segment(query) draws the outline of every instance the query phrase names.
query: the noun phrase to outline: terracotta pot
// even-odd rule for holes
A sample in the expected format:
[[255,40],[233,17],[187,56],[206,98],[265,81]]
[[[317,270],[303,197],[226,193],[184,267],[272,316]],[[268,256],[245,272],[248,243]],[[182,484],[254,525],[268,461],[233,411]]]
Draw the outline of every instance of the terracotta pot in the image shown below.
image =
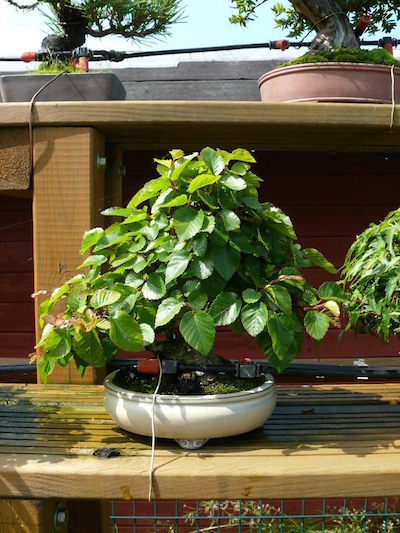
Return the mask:
[[[50,84],[37,96],[36,101],[91,101],[114,100],[125,100],[126,92],[119,78],[111,73],[83,73],[81,74],[65,74],[56,79]],[[0,92],[3,102],[23,102],[30,101],[35,93],[52,78],[57,75],[51,74],[33,74],[23,75],[19,74],[17,75],[8,75],[0,76]]]
[[[154,414],[155,436],[164,438],[175,439],[184,449],[198,449],[209,439],[230,436],[248,432],[262,426],[271,414],[275,406],[276,400],[275,385],[272,375],[266,375],[265,382],[261,385],[250,390],[228,394],[183,396],[185,395],[158,395],[155,403]],[[140,435],[151,436],[152,432],[151,425],[153,395],[129,391],[114,384],[113,379],[117,372],[113,372],[105,379],[104,401],[106,409],[118,427]]]
[[[340,102],[363,103],[392,103],[392,85],[391,66],[381,65],[350,63],[311,63],[280,68],[267,73],[259,79],[259,85],[262,101],[275,102]],[[400,104],[400,68],[394,68],[393,72],[395,81],[395,102]]]

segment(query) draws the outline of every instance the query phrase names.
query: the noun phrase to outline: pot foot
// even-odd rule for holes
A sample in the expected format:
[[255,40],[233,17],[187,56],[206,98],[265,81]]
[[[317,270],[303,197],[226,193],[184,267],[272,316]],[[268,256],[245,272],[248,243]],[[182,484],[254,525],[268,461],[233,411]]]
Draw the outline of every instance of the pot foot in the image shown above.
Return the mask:
[[203,447],[204,445],[209,439],[188,440],[180,439],[175,439],[175,440],[179,445],[182,448],[186,450],[197,450]]

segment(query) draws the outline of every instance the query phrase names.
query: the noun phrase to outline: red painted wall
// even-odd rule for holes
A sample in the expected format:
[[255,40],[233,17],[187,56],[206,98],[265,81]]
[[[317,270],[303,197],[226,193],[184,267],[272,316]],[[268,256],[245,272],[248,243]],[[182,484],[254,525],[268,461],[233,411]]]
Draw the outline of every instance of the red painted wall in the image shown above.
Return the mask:
[[26,357],[32,350],[34,343],[34,318],[33,303],[31,297],[33,290],[32,232],[32,219],[31,200],[0,195],[0,357]]
[[[356,234],[360,233],[371,221],[379,221],[392,209],[397,208],[400,203],[398,180],[400,169],[400,159],[388,159],[381,155],[278,153],[256,152],[255,156],[258,162],[255,172],[265,180],[260,191],[262,201],[271,201],[286,211],[292,220],[300,242],[304,245],[318,248],[338,267],[342,264],[345,253]],[[0,194],[0,357],[26,357],[32,350],[34,339],[33,306],[30,296],[33,291],[33,285],[31,204],[29,200],[12,198]],[[387,346],[369,336],[356,339],[351,333],[337,345],[337,332],[331,331],[321,346],[321,357],[395,356],[400,352],[400,342],[394,342]],[[126,202],[144,182],[155,176],[153,157],[164,155],[151,152],[129,152],[125,156],[127,172],[124,182],[124,201]],[[245,355],[258,356],[262,355],[254,341],[247,336],[238,337],[223,329],[217,336],[217,351],[223,355],[234,357]],[[310,281],[318,285],[333,276],[311,268],[307,274]],[[315,357],[315,350],[312,342],[307,342],[302,353],[303,357]]]

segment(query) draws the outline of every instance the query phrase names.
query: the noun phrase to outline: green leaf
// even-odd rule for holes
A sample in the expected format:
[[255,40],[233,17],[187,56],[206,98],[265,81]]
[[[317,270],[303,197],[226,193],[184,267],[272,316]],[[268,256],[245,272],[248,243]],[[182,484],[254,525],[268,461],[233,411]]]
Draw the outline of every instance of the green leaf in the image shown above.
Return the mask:
[[302,249],[303,256],[311,262],[311,263],[324,269],[329,273],[336,274],[337,270],[334,265],[325,258],[322,253],[317,250],[313,248]]
[[191,207],[181,207],[176,210],[173,216],[173,223],[177,235],[180,240],[187,240],[193,237],[202,229],[204,218],[204,212],[201,210],[197,210]]
[[212,317],[203,311],[193,311],[187,313],[182,317],[179,328],[182,335],[187,343],[195,349],[204,355],[208,355],[213,345],[215,336],[215,326]]
[[134,272],[130,272],[126,277],[125,282],[125,284],[129,286],[134,288],[138,288],[142,285],[144,281],[140,274]]
[[195,157],[199,154],[195,152],[187,156],[185,156],[185,161],[180,158],[179,165],[177,161],[175,164],[175,167],[171,175],[171,181],[175,182],[179,180],[181,176],[184,172],[186,168]]
[[171,254],[170,258],[167,264],[165,275],[165,280],[166,284],[170,283],[174,279],[180,276],[186,269],[189,263],[191,255],[189,252],[182,251],[178,251]]
[[76,331],[73,340],[73,350],[79,357],[89,365],[95,367],[100,367],[104,366],[106,362],[104,357],[103,348],[98,336],[97,331],[93,329],[88,332],[80,331]]
[[85,232],[83,236],[82,243],[80,250],[81,255],[82,254],[91,247],[95,245],[101,239],[104,234],[104,229],[99,227],[97,227]]
[[274,368],[279,372],[285,370],[293,358],[294,354],[290,352],[282,356],[278,356],[274,351],[272,345],[272,340],[268,332],[265,331],[256,337],[256,341],[263,351],[264,354],[273,368]]
[[53,372],[56,364],[56,359],[47,359],[41,356],[38,362],[38,370],[40,377],[41,381],[45,384],[47,384],[48,380],[48,376]]
[[212,215],[205,215],[204,220],[201,231],[207,233],[212,233],[215,227],[215,217]]
[[329,328],[330,321],[327,315],[318,311],[312,310],[305,315],[304,322],[305,327],[308,333],[313,339],[317,340],[321,340],[325,335]]
[[214,265],[211,258],[196,258],[193,262],[190,270],[193,274],[193,275],[202,280],[209,278],[212,274],[214,269]]
[[155,334],[153,329],[149,324],[145,323],[140,323],[139,326],[142,332],[144,346],[146,346],[154,343],[155,338]]
[[133,269],[135,273],[138,273],[145,269],[147,265],[147,261],[144,256],[138,255],[133,265]]
[[162,301],[159,306],[157,310],[155,321],[155,327],[159,327],[165,325],[171,321],[180,311],[184,304],[183,300],[180,300],[174,297],[169,297]]
[[113,304],[119,300],[121,296],[120,293],[112,290],[109,290],[105,288],[102,288],[95,291],[90,300],[90,304],[94,309],[98,309]]
[[242,296],[243,300],[247,303],[254,303],[258,301],[261,297],[261,293],[253,289],[249,288],[250,289],[247,289],[242,292]]
[[221,217],[227,231],[234,231],[239,229],[240,227],[240,220],[238,216],[232,211],[223,209],[221,212]]
[[223,156],[219,153],[210,147],[205,147],[200,153],[201,157],[206,164],[209,169],[214,175],[218,176],[224,170],[225,166],[225,162]]
[[111,231],[104,234],[95,246],[94,251],[95,252],[109,248],[114,245],[117,244],[129,241],[131,237],[125,233],[121,233],[120,231]]
[[220,178],[219,176],[206,174],[202,174],[197,176],[191,181],[187,190],[190,194],[204,187],[206,187],[218,181]]
[[229,246],[223,247],[215,247],[211,249],[210,255],[214,263],[216,269],[219,274],[227,281],[229,281],[238,268],[240,261],[240,253],[236,252],[233,248]]
[[200,233],[193,238],[193,250],[194,254],[200,257],[203,257],[206,251],[207,247],[207,237],[204,233]]
[[246,330],[251,336],[255,337],[261,333],[265,328],[268,316],[268,312],[266,307],[263,302],[258,302],[253,304],[248,304],[243,307],[241,314],[241,319],[242,323]]
[[97,265],[101,265],[103,264],[107,261],[107,257],[102,255],[90,255],[90,256],[86,258],[84,262],[77,267],[78,269],[83,268],[89,266]]
[[58,359],[67,355],[68,355],[71,349],[71,338],[69,332],[65,329],[49,329],[43,343],[41,341],[38,345],[43,345],[44,351],[43,356],[46,358],[51,358]]
[[343,302],[347,300],[346,295],[338,284],[334,282],[324,282],[320,287],[318,291],[319,297],[323,300],[332,300],[338,302]]
[[125,225],[128,224],[132,224],[148,218],[149,216],[147,213],[142,211],[138,211],[125,219],[125,220],[121,223]]
[[160,274],[156,273],[151,273],[148,278],[147,282],[143,286],[141,290],[144,297],[149,300],[157,300],[161,298],[165,295],[166,291],[165,284],[163,279]]
[[104,216],[113,216],[128,217],[133,214],[133,210],[131,209],[116,206],[114,207],[110,207],[102,211],[101,214]]
[[255,196],[247,196],[242,199],[243,204],[244,204],[248,207],[255,210],[262,210],[262,206],[261,205]]
[[277,285],[273,285],[269,287],[268,286],[267,291],[268,295],[270,296],[274,304],[287,315],[291,316],[292,310],[292,304],[291,297],[289,291],[285,287]]
[[68,307],[71,312],[78,312],[79,309],[85,306],[87,297],[87,295],[82,292],[83,288],[82,284],[77,284],[79,285],[74,286],[70,293],[68,297]]
[[145,184],[143,188],[138,191],[133,197],[128,204],[127,208],[135,207],[147,200],[159,195],[159,192],[167,189],[170,185],[170,179],[164,176],[159,178],[152,180]]
[[160,208],[166,208],[182,206],[186,204],[188,200],[188,198],[186,194],[181,194],[173,199],[161,205],[160,204]]
[[190,292],[188,296],[188,300],[187,301],[191,308],[196,310],[197,309],[203,309],[207,303],[208,301],[208,295],[204,292],[201,291],[201,289],[197,289],[197,290]]
[[240,191],[245,189],[247,188],[247,184],[243,178],[235,176],[231,174],[225,174],[220,178],[220,183],[229,189],[236,191]]
[[119,348],[128,352],[139,352],[144,350],[143,335],[138,322],[130,317],[129,314],[124,311],[117,311],[114,315],[110,317],[110,340]]
[[216,298],[212,304],[209,311],[209,315],[214,319],[214,324],[217,326],[222,326],[232,324],[237,318],[240,312],[241,306],[241,300],[237,294],[232,292],[221,292]]
[[280,360],[291,360],[296,352],[295,330],[292,319],[283,313],[279,313],[277,314],[272,314],[268,319],[267,324],[268,330],[272,340],[272,348]]
[[230,159],[233,160],[252,163],[255,163],[256,161],[252,155],[251,154],[251,153],[246,150],[241,148],[236,148],[230,155]]

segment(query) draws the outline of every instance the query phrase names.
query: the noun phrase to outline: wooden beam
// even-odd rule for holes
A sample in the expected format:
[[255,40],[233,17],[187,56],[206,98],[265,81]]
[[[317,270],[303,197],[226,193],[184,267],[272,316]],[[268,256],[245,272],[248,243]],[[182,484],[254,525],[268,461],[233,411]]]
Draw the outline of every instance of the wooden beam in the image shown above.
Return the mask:
[[[145,101],[116,101],[112,102],[74,102],[36,103],[34,113],[35,127],[81,126],[97,128],[109,141],[122,143],[135,149],[148,148],[169,149],[176,147],[195,149],[207,144],[228,148],[240,146],[257,149],[283,151],[289,150],[335,152],[341,151],[360,152],[398,152],[400,144],[400,119],[399,106],[396,106],[393,128],[390,128],[391,106],[366,104],[278,103],[257,102]],[[0,127],[27,127],[29,118],[29,104],[21,103],[0,104]]]
[[[29,533],[53,533],[54,529],[53,525],[57,502],[53,500],[20,500],[2,499],[0,502],[0,533],[12,533],[19,531]],[[60,526],[57,533],[67,533],[66,527]]]
[[[35,291],[45,290],[49,293],[73,275],[77,266],[82,262],[79,252],[83,232],[101,223],[100,213],[104,203],[104,169],[98,167],[97,160],[98,155],[104,156],[104,138],[92,128],[41,128],[34,131],[34,196],[33,200],[34,282]],[[88,368],[82,380],[72,363],[65,368],[57,367],[50,378],[51,383],[93,383],[99,379],[98,372],[94,369]],[[41,333],[39,322],[39,305],[43,298],[37,298],[35,305],[36,333],[37,341]]]
[[0,193],[4,190],[25,190],[29,188],[30,184],[30,159],[29,136],[27,129],[21,127],[15,128],[11,127],[6,129],[0,129]]

